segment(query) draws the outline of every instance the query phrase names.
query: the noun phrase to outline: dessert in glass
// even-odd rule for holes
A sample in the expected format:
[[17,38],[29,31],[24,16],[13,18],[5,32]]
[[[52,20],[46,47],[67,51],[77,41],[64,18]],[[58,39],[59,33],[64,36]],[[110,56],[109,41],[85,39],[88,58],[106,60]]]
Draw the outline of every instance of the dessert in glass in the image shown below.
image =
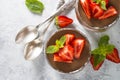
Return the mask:
[[[75,29],[71,28],[64,28],[62,29],[61,29],[55,32],[50,38],[47,42],[45,48],[45,52],[48,63],[56,70],[63,73],[72,73],[82,70],[87,63],[88,63],[90,56],[90,45],[88,40],[86,36],[81,32]],[[59,47],[59,50],[55,49],[57,48],[53,48],[53,46],[57,46],[55,45],[60,46],[62,47]],[[52,47],[53,49],[50,49],[49,51],[48,47],[50,48],[51,45]],[[56,52],[51,53],[51,51],[54,51]],[[61,45],[60,43],[61,43],[63,44]],[[62,41],[60,42],[58,41]],[[54,50],[56,50],[58,51],[56,51]]]
[[99,32],[104,31],[112,26],[117,22],[120,15],[120,0],[77,0],[75,9],[78,21],[87,29],[93,31]]

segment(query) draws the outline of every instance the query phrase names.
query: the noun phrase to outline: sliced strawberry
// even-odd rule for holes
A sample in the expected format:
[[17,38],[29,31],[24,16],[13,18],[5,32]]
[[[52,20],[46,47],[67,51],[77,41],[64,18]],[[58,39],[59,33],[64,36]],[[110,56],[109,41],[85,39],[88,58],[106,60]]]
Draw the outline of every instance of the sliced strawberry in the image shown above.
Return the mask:
[[102,65],[104,61],[100,62],[97,66],[94,66],[94,61],[95,63],[93,55],[91,55],[90,61],[94,70],[99,70],[99,69]]
[[102,16],[104,11],[98,4],[94,3],[91,3],[93,4],[90,4],[92,14],[94,18],[97,18],[101,16],[101,14]]
[[87,0],[89,1],[89,5],[92,4],[96,3],[93,1],[95,0]]
[[72,46],[68,45],[65,45],[62,49],[60,49],[58,53],[59,53],[59,55],[63,60],[68,61],[73,60],[73,54],[74,48],[73,50]]
[[79,58],[81,54],[85,44],[85,40],[83,39],[77,38],[79,39],[75,39],[72,43],[73,49],[74,47],[74,56],[77,60]]
[[73,20],[72,19],[65,16],[64,16],[60,15],[62,16],[57,16],[55,19],[55,24],[61,28],[63,28],[67,26],[73,22]]
[[109,1],[110,0],[105,0],[106,6],[108,5]]
[[118,13],[114,7],[112,6],[110,6],[104,13],[101,17],[100,15],[98,19],[102,20],[100,19],[106,19],[107,18],[115,15],[118,14]]
[[107,53],[106,59],[110,60],[111,61],[116,63],[120,63],[119,54],[118,56],[118,51],[115,47],[114,50],[112,53],[108,54]]
[[55,53],[54,56],[54,61],[59,62],[61,62],[72,63],[71,59],[70,61],[66,61],[61,58],[58,53]]
[[70,42],[74,40],[75,36],[74,34],[65,34],[66,38],[66,42],[65,43],[66,45],[70,43]]
[[89,20],[91,17],[91,16],[89,4],[89,0],[80,0],[80,4],[82,7],[85,13]]

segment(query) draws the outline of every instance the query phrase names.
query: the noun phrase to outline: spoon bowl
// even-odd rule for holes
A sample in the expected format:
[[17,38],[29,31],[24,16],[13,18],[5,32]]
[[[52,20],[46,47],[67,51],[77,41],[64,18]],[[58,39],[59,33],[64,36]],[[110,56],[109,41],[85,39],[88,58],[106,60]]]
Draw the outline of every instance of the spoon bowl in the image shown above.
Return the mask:
[[30,42],[28,43],[30,44],[26,44],[24,51],[25,55],[25,59],[28,60],[32,60],[39,56],[43,49],[43,44],[41,39],[36,39]]
[[25,43],[29,42],[33,40],[38,36],[38,32],[37,28],[36,28],[33,26],[27,26],[21,30],[17,35],[15,41],[17,43],[24,42]]

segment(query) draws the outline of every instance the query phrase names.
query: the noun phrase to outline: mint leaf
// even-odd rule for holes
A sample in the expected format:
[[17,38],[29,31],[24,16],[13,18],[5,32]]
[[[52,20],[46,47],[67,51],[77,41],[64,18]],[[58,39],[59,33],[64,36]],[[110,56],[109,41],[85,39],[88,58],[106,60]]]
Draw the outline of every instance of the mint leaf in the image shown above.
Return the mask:
[[93,0],[93,3],[94,1],[97,5],[98,4],[102,1],[100,0]]
[[46,53],[51,54],[55,53],[59,51],[59,47],[55,45],[50,45],[52,46],[48,46],[46,52]]
[[66,38],[67,37],[63,36],[58,40],[56,40],[56,44],[59,48],[63,48],[64,46],[65,41],[66,43]]
[[101,46],[95,49],[90,53],[95,54],[97,54],[105,56],[113,51],[114,47],[114,45],[110,44],[106,44],[108,45]]
[[107,56],[101,55],[95,54],[97,55],[93,55],[94,61],[94,62],[93,66],[95,67],[103,61],[104,61],[106,57]]
[[66,37],[64,36],[62,36],[59,41],[60,41],[61,45],[65,45],[64,44],[66,41]]
[[107,35],[103,35],[105,36],[102,36],[98,42],[98,46],[103,46],[109,44],[109,36]]
[[106,5],[106,4],[105,0],[102,0],[100,3],[100,5],[103,10],[107,10]]
[[56,40],[56,45],[60,48],[64,47],[59,40]]
[[43,12],[44,7],[43,3],[37,0],[26,0],[26,1],[25,3],[27,7],[31,12],[36,13],[38,14]]
[[106,54],[112,53],[115,47],[114,45],[110,44],[109,44],[105,46],[106,48],[105,47],[106,51]]
[[101,1],[102,0],[96,0],[96,2],[98,5]]

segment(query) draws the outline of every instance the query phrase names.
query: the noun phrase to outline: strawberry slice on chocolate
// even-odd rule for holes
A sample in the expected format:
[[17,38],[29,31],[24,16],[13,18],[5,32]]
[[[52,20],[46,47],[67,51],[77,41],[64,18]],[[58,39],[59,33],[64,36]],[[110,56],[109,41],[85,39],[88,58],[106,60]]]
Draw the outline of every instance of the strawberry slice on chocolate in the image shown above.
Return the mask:
[[74,49],[74,56],[76,59],[80,58],[80,56],[82,52],[85,45],[85,40],[83,39],[77,38],[79,39],[75,39],[72,43],[72,45]]
[[74,40],[75,36],[74,34],[65,34],[66,40],[65,45],[66,43],[66,45],[70,43]]
[[54,53],[54,61],[59,62],[72,63],[72,61],[70,60],[64,60],[61,56],[60,58],[59,53]]
[[62,15],[61,16],[57,16],[55,19],[55,23],[59,28],[63,28],[66,27],[72,23],[74,21],[72,19]]
[[91,13],[92,11],[92,16],[95,18],[97,18],[103,15],[104,10],[97,4],[96,3],[92,3],[91,5],[90,3]]
[[90,5],[89,0],[80,0],[80,4],[82,7],[88,19],[92,18],[91,17],[91,15],[90,8],[89,3]]
[[66,61],[70,61],[71,60],[72,62],[73,58],[73,54],[74,56],[73,51],[74,51],[73,47],[69,45],[65,45],[62,49],[60,49],[58,53],[59,53],[59,55],[62,59]]
[[101,17],[100,15],[98,19],[100,19],[100,20],[108,18],[117,14],[118,14],[118,13],[114,7],[112,6],[110,6],[103,14]]

